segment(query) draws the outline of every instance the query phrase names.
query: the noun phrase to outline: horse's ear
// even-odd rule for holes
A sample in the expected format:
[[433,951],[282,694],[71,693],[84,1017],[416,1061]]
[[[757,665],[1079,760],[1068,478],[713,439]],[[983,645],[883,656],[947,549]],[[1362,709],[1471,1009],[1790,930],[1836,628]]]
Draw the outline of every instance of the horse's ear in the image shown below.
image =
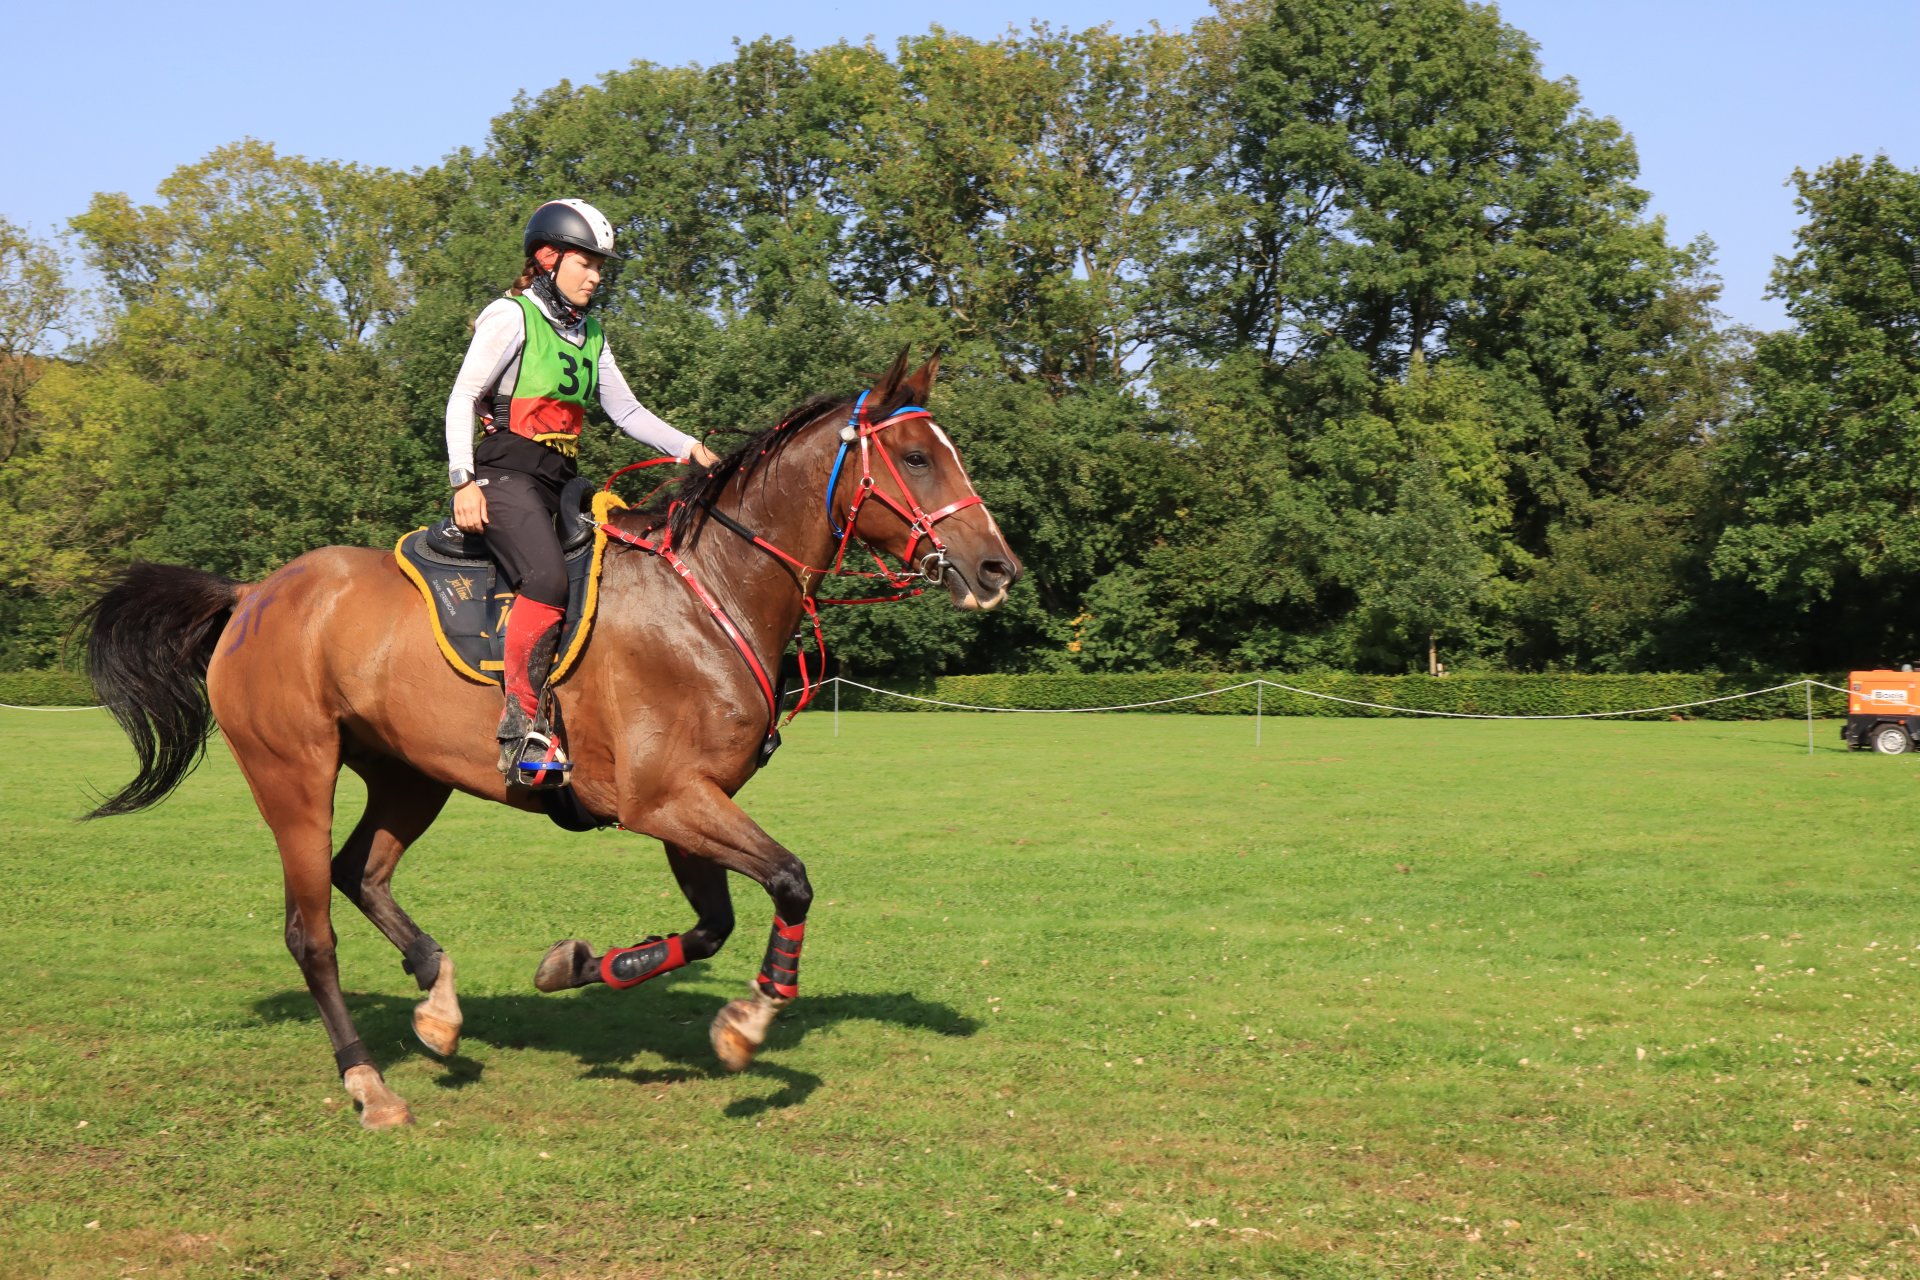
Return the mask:
[[918,405],[924,407],[940,364],[940,356],[937,351],[917,370],[907,377],[901,388],[903,395],[902,403]]
[[903,384],[907,381],[907,372],[910,348],[903,346],[891,365],[872,388],[868,398],[867,418],[872,421],[878,421],[884,418],[899,404],[909,403],[902,395]]

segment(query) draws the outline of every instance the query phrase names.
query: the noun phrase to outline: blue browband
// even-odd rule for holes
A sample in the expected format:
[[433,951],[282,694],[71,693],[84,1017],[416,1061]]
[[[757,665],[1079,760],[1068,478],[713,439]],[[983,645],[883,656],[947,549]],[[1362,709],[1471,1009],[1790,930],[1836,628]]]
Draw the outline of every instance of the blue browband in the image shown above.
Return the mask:
[[[837,486],[837,480],[852,440],[843,438],[831,471],[825,495],[825,507],[830,529],[836,539],[844,539],[845,533],[834,520],[832,510],[832,496]],[[863,391],[856,401],[849,417],[848,425],[854,430],[855,439],[859,437],[864,406],[871,391]],[[927,412],[922,407],[915,405],[902,405],[888,419],[910,412]]]

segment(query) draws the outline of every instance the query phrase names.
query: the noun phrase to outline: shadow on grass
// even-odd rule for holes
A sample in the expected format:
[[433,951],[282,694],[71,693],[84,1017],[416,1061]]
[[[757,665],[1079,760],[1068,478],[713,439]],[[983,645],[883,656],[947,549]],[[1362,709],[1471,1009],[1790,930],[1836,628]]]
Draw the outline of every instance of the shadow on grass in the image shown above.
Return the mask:
[[[724,1076],[707,1037],[710,1022],[731,995],[717,997],[703,977],[677,983],[671,974],[634,991],[618,992],[597,985],[575,993],[462,995],[463,1043],[568,1053],[583,1065],[585,1078],[624,1079],[643,1086]],[[821,1082],[817,1077],[782,1066],[776,1058],[818,1028],[851,1021],[886,1022],[949,1036],[971,1036],[981,1024],[943,1003],[924,1001],[907,992],[802,996],[774,1022],[760,1057],[748,1071],[781,1080],[782,1089],[766,1097],[737,1100],[726,1109],[729,1116],[743,1117],[802,1103]],[[404,1046],[404,1053],[437,1061],[413,1036],[411,1018],[418,995],[347,994],[347,1004],[364,1041],[371,1046]],[[256,1000],[252,1008],[266,1021],[315,1023],[316,1053],[325,1055],[325,1040],[311,996],[301,987]],[[460,1053],[444,1061],[437,1083],[443,1089],[464,1089],[482,1080],[485,1064]],[[659,1055],[672,1064],[661,1069],[626,1066],[639,1051]],[[383,1067],[397,1054],[382,1052]]]
[[1794,754],[1802,757],[1843,756],[1852,754],[1854,749],[1840,742],[1836,733],[1831,744],[1823,737],[1816,741],[1814,752],[1810,753],[1804,736],[1793,740],[1771,740],[1733,733],[1718,733],[1710,735],[1711,740],[1735,743],[1745,747],[1758,748],[1772,754]]

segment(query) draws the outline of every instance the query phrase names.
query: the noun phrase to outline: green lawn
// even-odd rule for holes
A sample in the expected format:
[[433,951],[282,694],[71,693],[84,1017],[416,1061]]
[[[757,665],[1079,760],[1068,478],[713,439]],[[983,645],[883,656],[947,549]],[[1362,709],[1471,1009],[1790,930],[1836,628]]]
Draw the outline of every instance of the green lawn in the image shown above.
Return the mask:
[[1915,1007],[1920,760],[1845,753],[1826,723],[1809,758],[1803,723],[1503,723],[1269,719],[1256,749],[1252,721],[1222,717],[863,715],[805,717],[743,801],[807,861],[816,889],[802,992],[752,1071],[729,1077],[713,1068],[705,1024],[756,970],[771,908],[757,888],[736,880],[742,927],[719,958],[634,990],[537,995],[530,975],[556,937],[625,942],[692,923],[654,844],[619,832],[574,837],[526,816],[459,799],[401,866],[399,898],[458,962],[468,1039],[444,1065],[409,1041],[413,984],[368,922],[336,898],[343,976],[362,1034],[419,1120],[411,1130],[364,1133],[344,1098],[313,1006],[282,942],[277,858],[224,748],[157,811],[81,826],[71,819],[131,774],[131,753],[104,714],[0,712],[8,769],[0,790],[0,1275],[596,1277],[1920,1275],[1920,1058]]

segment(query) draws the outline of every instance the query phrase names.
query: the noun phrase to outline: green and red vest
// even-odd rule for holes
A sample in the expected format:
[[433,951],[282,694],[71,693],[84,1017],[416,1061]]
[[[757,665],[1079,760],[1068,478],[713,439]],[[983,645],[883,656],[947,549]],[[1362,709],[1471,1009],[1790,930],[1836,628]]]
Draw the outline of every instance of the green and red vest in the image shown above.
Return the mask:
[[596,318],[585,318],[585,340],[579,348],[561,338],[532,299],[523,294],[514,298],[522,309],[525,335],[516,382],[511,391],[507,427],[513,433],[572,456],[577,454],[586,405],[598,397],[598,362],[604,346],[604,334]]

